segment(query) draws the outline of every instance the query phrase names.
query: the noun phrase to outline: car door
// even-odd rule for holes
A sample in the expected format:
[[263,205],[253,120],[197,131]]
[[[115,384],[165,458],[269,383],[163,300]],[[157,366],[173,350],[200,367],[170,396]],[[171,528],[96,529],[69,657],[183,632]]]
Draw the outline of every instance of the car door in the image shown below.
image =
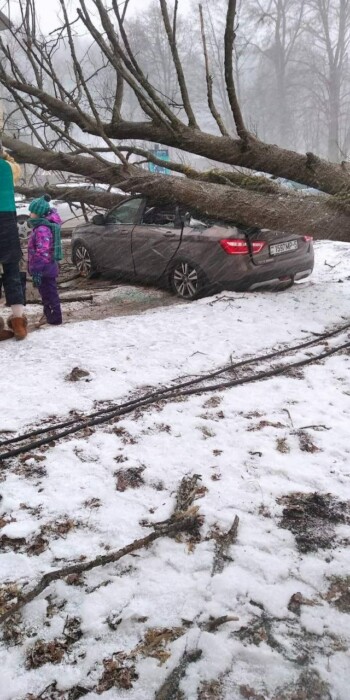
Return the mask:
[[160,278],[166,270],[169,265],[172,258],[179,247],[181,239],[181,225],[178,219],[175,205],[153,206],[146,205],[144,209],[141,222],[135,226],[132,235],[132,251],[136,276],[145,281],[151,281]]
[[106,271],[113,271],[128,275],[132,274],[134,270],[131,248],[131,238],[133,229],[136,223],[140,221],[140,212],[144,200],[138,197],[126,201],[118,205],[108,212],[105,218],[104,224],[100,228],[96,242],[95,250],[95,254],[98,261],[99,269]]

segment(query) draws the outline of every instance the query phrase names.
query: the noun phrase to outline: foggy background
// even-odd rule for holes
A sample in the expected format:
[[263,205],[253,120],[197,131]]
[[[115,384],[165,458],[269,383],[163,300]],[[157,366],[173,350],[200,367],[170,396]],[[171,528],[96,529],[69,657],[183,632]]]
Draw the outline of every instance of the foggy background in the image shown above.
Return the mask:
[[[262,140],[301,152],[311,151],[330,160],[340,162],[348,158],[350,147],[350,73],[349,68],[350,0],[238,0],[235,51],[235,81],[241,107],[247,128]],[[131,0],[126,23],[130,41],[145,73],[177,115],[184,117],[175,71],[157,0]],[[201,128],[217,134],[219,130],[208,109],[202,39],[197,0],[180,0],[177,40],[193,107]],[[226,0],[202,0],[206,40],[215,101],[230,133],[235,134],[231,111],[228,104],[224,76],[224,49],[223,38],[227,5]],[[77,23],[75,31],[75,44],[86,75],[90,74],[89,85],[103,119],[110,120],[115,92],[116,76],[112,66],[104,66],[100,51],[84,28]],[[35,0],[42,33],[46,35],[60,25],[58,3]],[[68,86],[75,80],[67,47],[61,42],[55,56],[55,68]],[[135,95],[126,87],[122,118],[130,120],[144,119]],[[0,7],[15,22],[18,17],[18,1],[0,3]],[[14,131],[21,128],[21,116],[12,113],[7,122],[7,128]],[[71,17],[75,16],[77,3],[67,2]],[[23,68],[30,71],[23,56]],[[173,7],[173,1],[168,1],[169,12]],[[97,13],[91,4],[92,17]],[[12,110],[5,106],[8,116]]]

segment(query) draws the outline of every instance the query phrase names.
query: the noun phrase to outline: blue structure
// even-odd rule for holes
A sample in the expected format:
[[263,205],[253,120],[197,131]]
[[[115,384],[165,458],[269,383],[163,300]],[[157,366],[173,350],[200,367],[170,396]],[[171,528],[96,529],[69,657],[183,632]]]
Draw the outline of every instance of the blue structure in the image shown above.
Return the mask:
[[[157,165],[149,161],[148,167],[150,172],[160,174],[170,174],[171,171],[165,166]],[[165,161],[169,161],[169,153],[168,149],[157,148],[150,151],[151,154],[157,158]]]

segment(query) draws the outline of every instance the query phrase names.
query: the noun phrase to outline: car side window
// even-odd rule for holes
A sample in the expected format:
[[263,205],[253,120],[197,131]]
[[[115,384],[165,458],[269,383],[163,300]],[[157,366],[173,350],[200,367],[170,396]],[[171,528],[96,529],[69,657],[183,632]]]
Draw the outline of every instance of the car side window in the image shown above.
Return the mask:
[[142,224],[147,225],[161,226],[174,227],[176,218],[176,212],[175,208],[166,207],[146,206],[143,216],[142,220]]
[[106,224],[136,224],[138,220],[138,214],[142,200],[141,198],[129,200],[111,210],[107,215],[105,221]]

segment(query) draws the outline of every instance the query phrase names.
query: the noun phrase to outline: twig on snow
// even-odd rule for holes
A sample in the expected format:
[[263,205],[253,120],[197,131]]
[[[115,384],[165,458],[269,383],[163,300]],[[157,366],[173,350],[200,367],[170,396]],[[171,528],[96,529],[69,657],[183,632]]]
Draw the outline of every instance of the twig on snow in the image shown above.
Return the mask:
[[233,523],[231,527],[227,532],[217,536],[213,563],[212,570],[212,576],[217,573],[221,573],[223,571],[226,561],[230,560],[228,553],[229,547],[234,544],[237,538],[238,529],[239,523],[239,518],[236,514]]
[[290,411],[288,409],[284,408],[283,411],[288,415],[290,423],[292,427],[293,429],[294,427],[294,425],[293,420],[291,416]]
[[[60,302],[62,303],[66,303],[87,302],[92,302],[93,300],[93,295],[83,295],[85,296],[65,297],[60,296]],[[31,300],[28,304],[38,305],[42,305],[42,301],[40,300]]]
[[185,674],[189,664],[198,661],[203,652],[199,649],[190,651],[185,651],[177,665],[169,675],[155,695],[155,700],[175,700],[177,692],[179,689],[179,685],[181,680]]
[[159,527],[153,532],[143,538],[138,539],[118,550],[105,555],[100,555],[89,561],[71,565],[44,574],[37,584],[30,590],[26,593],[20,595],[16,603],[12,605],[4,612],[0,616],[0,624],[39,595],[53,582],[59,579],[63,579],[72,574],[80,574],[91,570],[95,568],[119,561],[123,557],[137,550],[144,549],[161,537],[174,535],[180,532],[190,532],[198,526],[198,517],[195,515],[184,515],[183,517],[171,518],[164,527]]
[[334,269],[338,266],[340,265],[341,261],[340,261],[334,265],[328,264],[326,260],[324,263],[324,265],[329,267],[330,269]]
[[319,424],[315,425],[310,425],[299,427],[295,432],[297,433],[302,430],[312,429],[318,431],[326,430],[327,431],[331,430],[331,428],[326,426],[322,424]]
[[229,622],[235,622],[240,620],[237,616],[224,615],[217,618],[213,618],[199,625],[202,630],[209,632],[214,632],[221,626]]
[[200,495],[200,491],[199,482],[201,479],[201,475],[195,474],[189,477],[185,476],[181,481],[177,491],[176,498],[175,507],[174,511],[173,516],[186,512],[192,505],[195,499]]

